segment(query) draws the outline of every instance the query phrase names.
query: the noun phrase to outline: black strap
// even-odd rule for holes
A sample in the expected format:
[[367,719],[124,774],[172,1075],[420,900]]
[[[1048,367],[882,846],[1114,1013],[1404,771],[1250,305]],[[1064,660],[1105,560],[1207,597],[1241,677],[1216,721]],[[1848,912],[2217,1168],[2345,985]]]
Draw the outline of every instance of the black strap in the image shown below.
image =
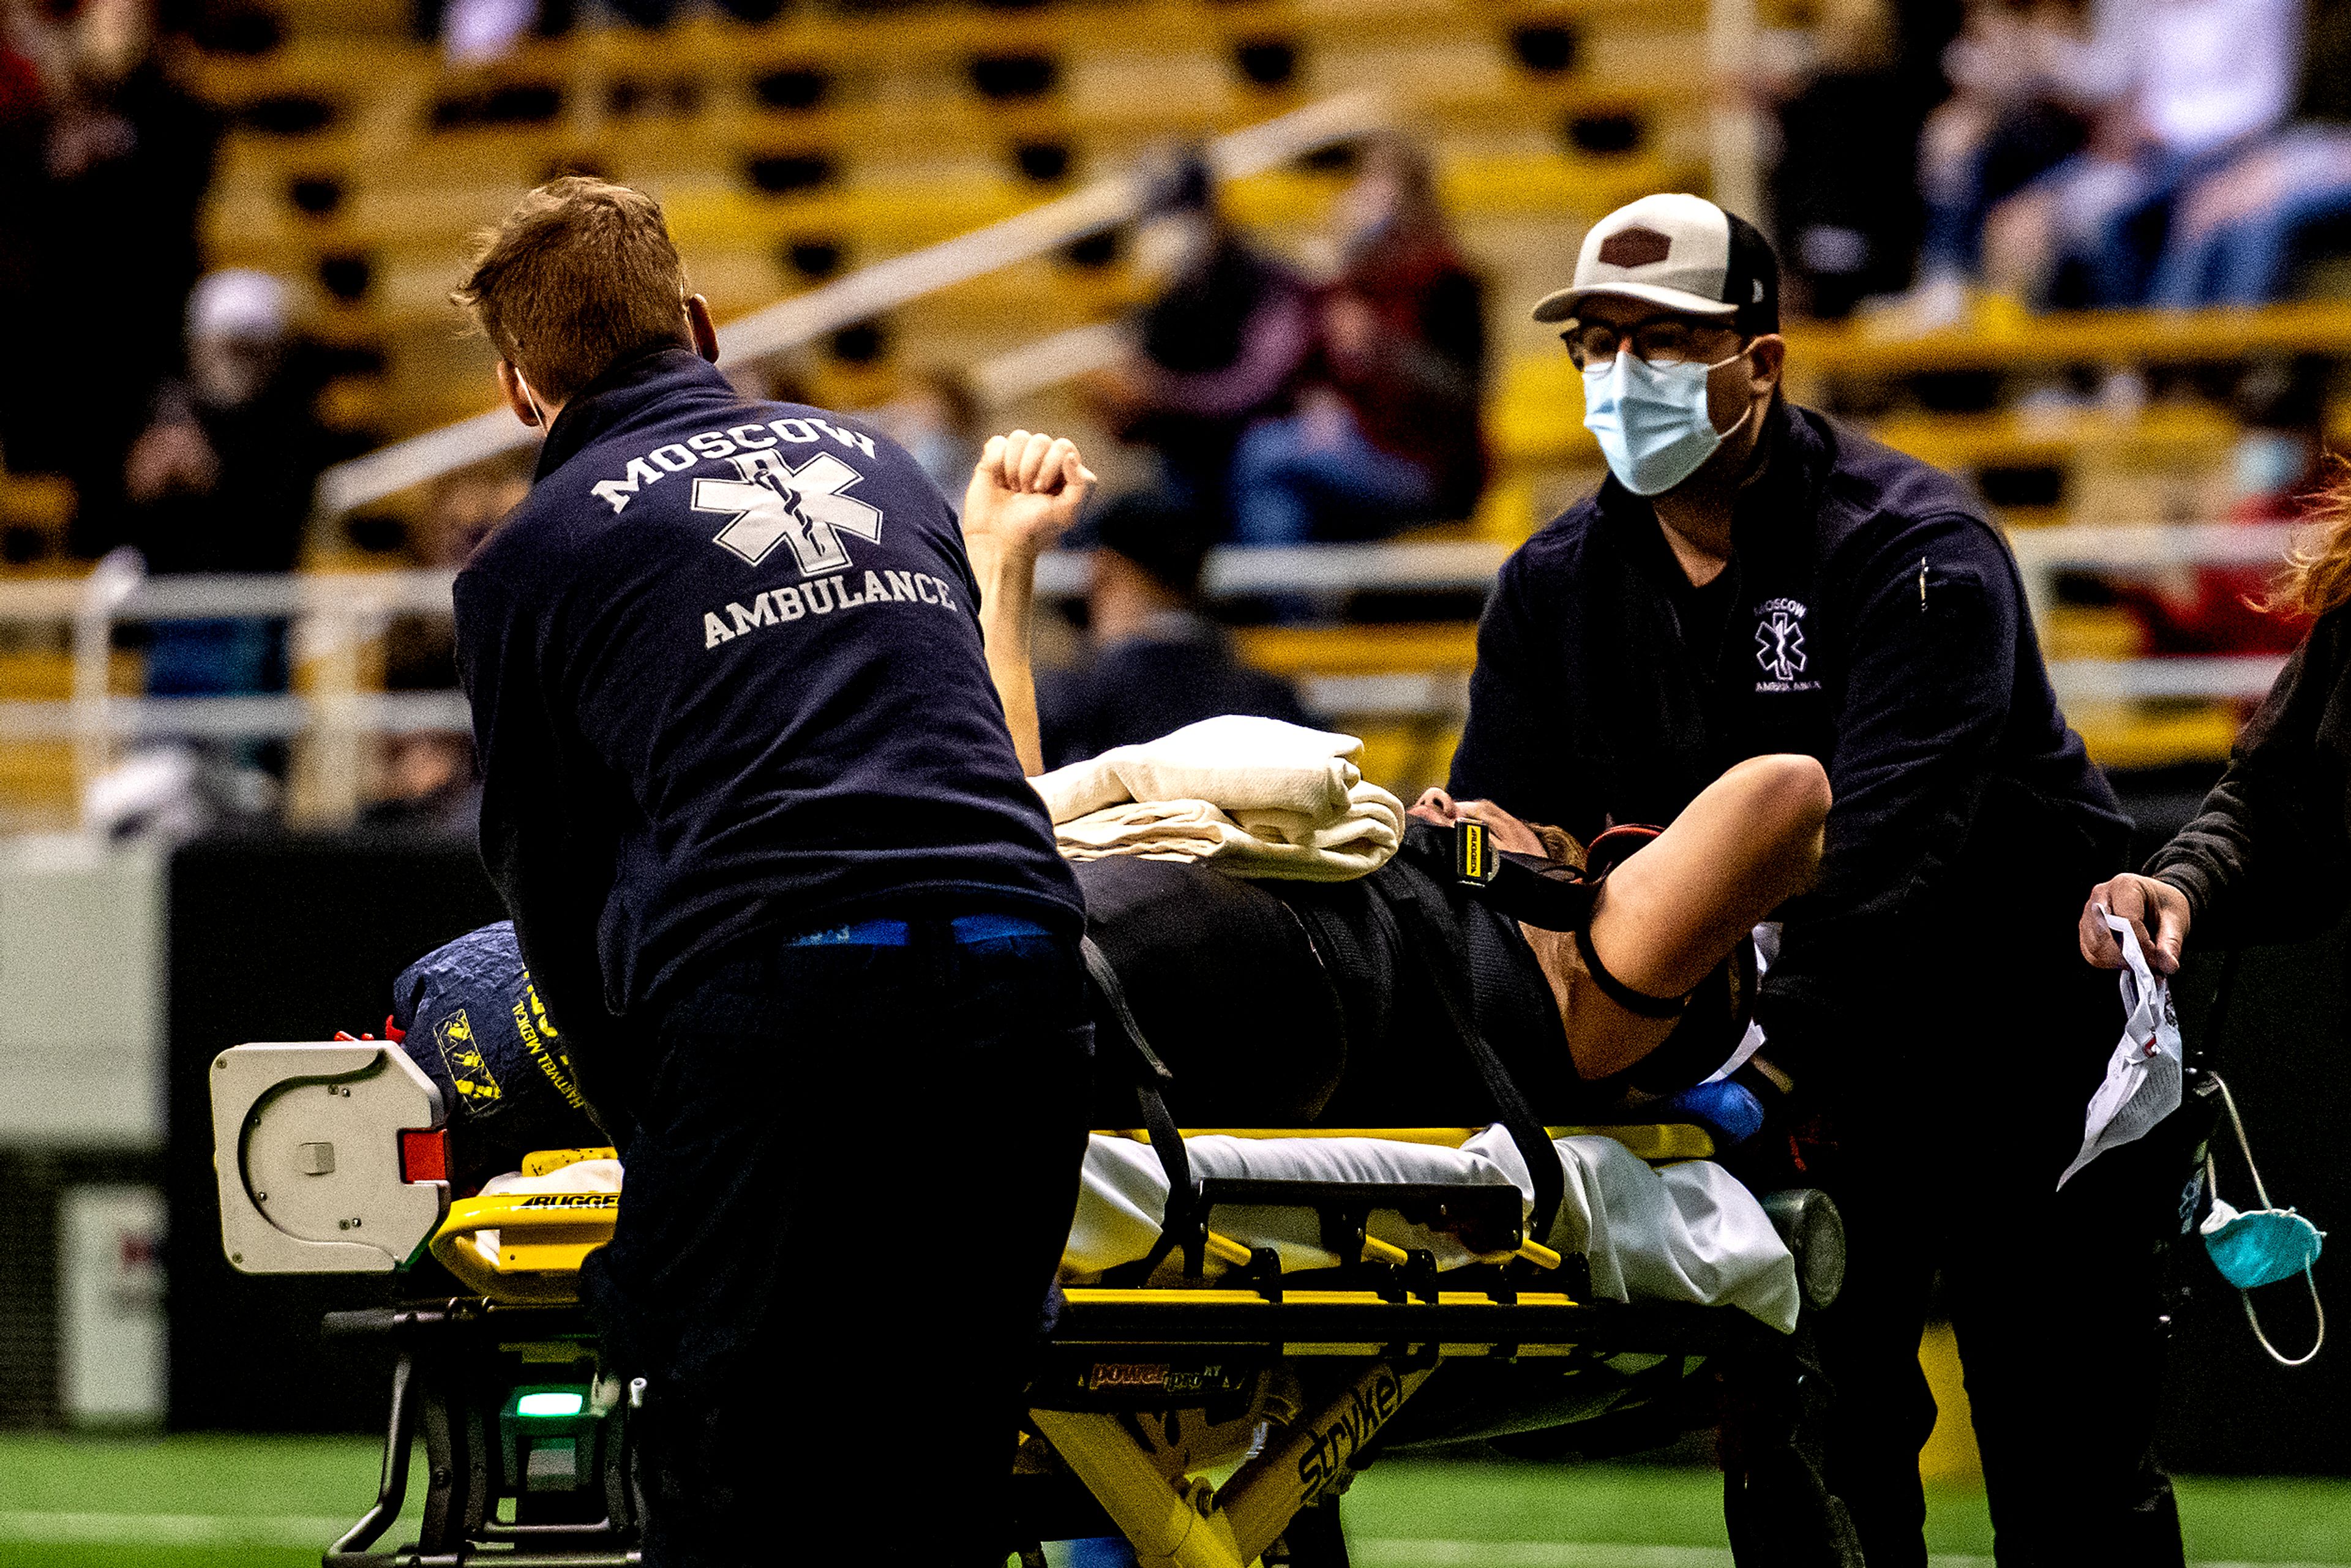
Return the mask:
[[1587,928],[1579,927],[1573,933],[1588,974],[1604,995],[1625,1009],[1642,1017],[1657,1019],[1677,1019],[1687,1010],[1694,992],[1669,998],[1661,998],[1632,988],[1616,977],[1602,963],[1591,943]]
[[1488,863],[1492,874],[1475,886],[1476,896],[1522,924],[1555,933],[1580,929],[1588,925],[1602,883],[1531,858],[1507,852],[1490,856]]
[[2218,1055],[2241,956],[2241,948],[2231,946],[2224,949],[2213,993],[2205,1013],[2201,1029],[2183,1047],[2185,1076],[2200,1096],[2212,1093],[2209,1061]]
[[1508,1070],[1475,1020],[1474,998],[1465,994],[1465,977],[1471,973],[1467,944],[1455,922],[1433,913],[1424,903],[1424,873],[1400,861],[1390,862],[1399,870],[1386,881],[1394,906],[1405,914],[1404,946],[1418,956],[1462,1044],[1473,1061],[1500,1120],[1527,1166],[1533,1184],[1533,1206],[1528,1235],[1539,1240],[1547,1237],[1564,1200],[1564,1176],[1558,1152]]
[[1150,1046],[1132,1011],[1113,966],[1091,936],[1081,939],[1081,956],[1092,981],[1129,1047],[1127,1057],[1140,1115],[1169,1185],[1162,1219],[1162,1239],[1154,1260],[1179,1238],[1195,1197],[1186,1151],[1162,1091],[1174,1083],[1174,1075]]

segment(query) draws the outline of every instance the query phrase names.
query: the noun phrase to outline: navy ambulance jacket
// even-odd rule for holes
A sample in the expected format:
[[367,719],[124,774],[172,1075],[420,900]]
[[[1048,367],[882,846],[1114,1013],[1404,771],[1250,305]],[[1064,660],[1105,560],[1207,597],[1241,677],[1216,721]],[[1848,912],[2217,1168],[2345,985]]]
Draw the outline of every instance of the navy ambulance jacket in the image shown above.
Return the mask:
[[530,495],[459,575],[455,590],[457,652],[484,778],[481,852],[513,915],[534,983],[578,1049],[691,968],[752,933],[809,930],[852,915],[972,911],[1025,914],[1055,931],[1081,931],[1082,904],[1038,796],[1023,778],[984,658],[974,582],[951,507],[911,456],[881,435],[812,408],[747,401],[694,351],[666,348],[623,361],[565,405],[548,434]]
[[1767,463],[1736,503],[1733,552],[1707,624],[1685,627],[1682,608],[1697,598],[1647,505],[1613,480],[1541,531],[1507,561],[1481,623],[1468,726],[1453,766],[1450,789],[1587,838],[1613,822],[1666,823],[1734,762],[1766,753],[1805,753],[1823,763],[1834,792],[1820,884],[1787,909],[1781,961],[1768,975],[1759,1006],[1768,1034],[1792,1057],[1806,1035],[1897,1044],[1949,1020],[2044,1004],[2048,988],[2087,979],[2072,931],[2089,886],[2122,865],[2130,824],[2060,711],[2043,664],[2014,559],[1971,496],[1949,476],[1784,402],[1769,416]]

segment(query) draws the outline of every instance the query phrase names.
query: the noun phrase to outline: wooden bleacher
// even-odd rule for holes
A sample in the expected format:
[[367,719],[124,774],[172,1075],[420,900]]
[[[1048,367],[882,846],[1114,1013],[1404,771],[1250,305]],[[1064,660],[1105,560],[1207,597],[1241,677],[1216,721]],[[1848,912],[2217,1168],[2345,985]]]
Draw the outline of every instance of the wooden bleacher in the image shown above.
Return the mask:
[[[267,267],[304,280],[321,332],[384,355],[376,387],[341,394],[346,417],[403,436],[480,407],[479,346],[452,345],[444,297],[467,231],[491,221],[528,185],[559,167],[591,168],[662,193],[695,277],[725,319],[812,285],[829,271],[852,267],[1008,216],[1167,141],[1233,130],[1341,89],[1408,87],[1416,119],[1434,127],[1448,196],[1469,226],[1500,225],[1480,261],[1558,254],[1597,213],[1649,188],[1696,183],[1701,173],[1704,5],[1698,0],[1343,0],[1340,2],[1150,0],[1004,11],[951,5],[866,15],[802,12],[761,27],[696,17],[653,35],[615,26],[530,44],[492,67],[455,73],[381,14],[336,0],[291,0],[289,38],[265,57],[204,61],[202,90],[234,118],[206,225],[216,261]],[[932,359],[956,363],[1013,345],[1019,334],[1101,320],[1125,303],[1116,261],[1103,267],[1048,264],[925,301],[895,324]],[[1232,194],[1238,216],[1293,243],[1314,231],[1343,174],[1294,172],[1246,183]],[[1018,318],[1001,308],[1017,287]]]
[[[1581,426],[1581,388],[1551,331],[1525,319],[1526,303],[1563,277],[1590,220],[1640,193],[1706,187],[1708,83],[1703,0],[1088,0],[1027,10],[940,5],[857,15],[805,9],[762,27],[697,17],[654,35],[611,27],[528,45],[495,67],[455,72],[400,30],[404,10],[352,0],[285,0],[289,37],[269,56],[202,61],[200,89],[232,119],[204,226],[213,262],[268,267],[297,279],[321,337],[379,354],[381,371],[348,376],[329,392],[336,423],[392,437],[424,431],[486,406],[488,350],[455,333],[445,298],[466,236],[553,170],[590,168],[661,193],[697,283],[727,319],[853,269],[1036,206],[1172,140],[1228,132],[1337,91],[1381,84],[1405,95],[1411,126],[1428,139],[1465,249],[1488,276],[1496,370],[1489,410],[1496,482],[1468,533],[1513,541],[1598,479],[1600,457]],[[2271,355],[2351,359],[2351,302],[2182,317],[2144,311],[2035,319],[1991,308],[1964,328],[1904,338],[1862,325],[1790,327],[1792,373],[1800,398],[1877,411],[1865,423],[1883,440],[1985,483],[2011,527],[2209,517],[2239,428],[2217,403],[2168,393],[2142,407],[2035,412],[2012,406],[2012,384],[1981,412],[1934,413],[1913,391],[1938,378],[2244,362]],[[970,364],[1056,330],[1115,318],[1136,296],[1116,253],[1103,258],[1039,256],[893,311],[877,361],[853,363],[817,346],[794,368],[818,401],[855,407],[890,396],[903,369]],[[1453,691],[1472,657],[1468,625],[1251,630],[1249,656],[1313,682],[1415,674]],[[1254,174],[1227,190],[1228,210],[1274,246],[1300,251],[1320,230],[1347,173],[1328,162]],[[2234,716],[2226,706],[2170,704],[2100,718],[2092,737],[2102,758],[2133,763],[2215,754]],[[1443,722],[1362,726],[1397,784],[1451,744]],[[2115,617],[2067,612],[2045,628],[2058,653],[2121,652]],[[0,524],[62,528],[56,493],[0,475]],[[1083,431],[1080,406],[1050,389],[998,413]],[[0,696],[20,685],[0,663]]]

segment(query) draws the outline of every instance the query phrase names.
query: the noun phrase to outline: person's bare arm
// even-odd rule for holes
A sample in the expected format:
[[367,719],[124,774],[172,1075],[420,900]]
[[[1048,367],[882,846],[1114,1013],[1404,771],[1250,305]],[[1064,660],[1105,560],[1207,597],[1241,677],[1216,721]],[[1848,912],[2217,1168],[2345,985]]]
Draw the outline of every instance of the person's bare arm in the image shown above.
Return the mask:
[[[1809,756],[1769,755],[1740,761],[1706,789],[1656,838],[1613,868],[1604,884],[1585,933],[1591,950],[1615,978],[1638,992],[1662,999],[1684,995],[1700,983],[1757,923],[1813,885],[1821,863],[1823,824],[1832,800],[1825,773]],[[1637,1015],[1596,992],[1577,996],[1570,970],[1583,967],[1570,937],[1529,927],[1524,932],[1555,991],[1576,1071],[1586,1080],[1606,1077],[1634,1065],[1664,1040],[1677,1020]]]
[[1045,771],[1031,660],[1035,569],[1038,556],[1072,525],[1096,481],[1071,441],[1018,430],[988,440],[967,488],[962,523],[967,556],[980,589],[980,622],[988,664],[1023,770],[1033,777]]

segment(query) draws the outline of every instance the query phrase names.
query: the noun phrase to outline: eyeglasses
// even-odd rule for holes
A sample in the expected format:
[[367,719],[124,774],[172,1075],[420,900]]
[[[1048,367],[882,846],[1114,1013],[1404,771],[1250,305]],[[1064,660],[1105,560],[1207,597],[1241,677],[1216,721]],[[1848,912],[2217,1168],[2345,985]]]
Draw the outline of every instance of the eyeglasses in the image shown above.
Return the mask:
[[1635,356],[1655,366],[1697,361],[1711,361],[1720,356],[1708,350],[1711,346],[1719,344],[1726,336],[1738,336],[1731,328],[1668,318],[1641,322],[1627,332],[1604,323],[1579,323],[1561,335],[1577,369],[1612,362],[1628,342]]

